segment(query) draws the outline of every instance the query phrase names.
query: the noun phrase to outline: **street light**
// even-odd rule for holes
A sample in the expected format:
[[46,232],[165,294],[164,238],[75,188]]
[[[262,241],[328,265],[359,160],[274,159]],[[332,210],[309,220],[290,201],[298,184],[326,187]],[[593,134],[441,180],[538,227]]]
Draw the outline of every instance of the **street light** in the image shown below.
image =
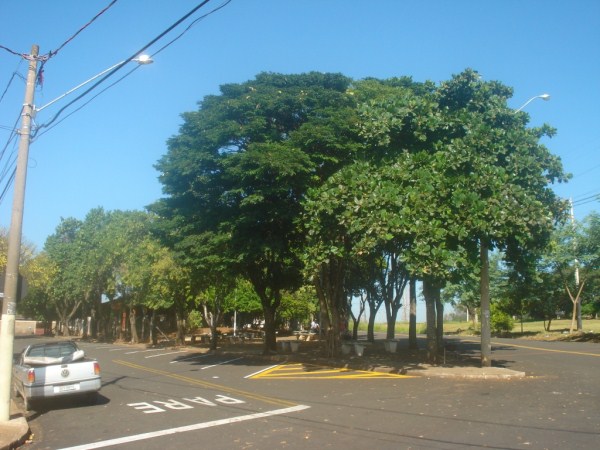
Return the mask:
[[[482,367],[490,367],[492,362],[491,357],[491,328],[490,305],[489,280],[489,261],[487,244],[483,244],[483,239],[480,244],[480,262],[481,266],[480,283],[481,333],[481,363]],[[537,98],[547,101],[550,99],[550,95],[545,93],[533,97],[528,100],[520,107],[513,112],[516,113],[520,111]]]
[[126,64],[130,61],[134,61],[140,64],[149,64],[153,62],[149,56],[145,55],[119,62],[82,83],[40,108],[34,108],[34,95],[39,49],[39,45],[33,45],[30,56],[22,114],[15,180],[11,221],[8,240],[7,261],[5,275],[0,334],[0,422],[8,422],[10,418],[10,398],[14,343],[15,322],[17,299],[19,264],[21,248],[22,226],[29,146],[31,139],[31,124],[34,114],[47,107],[90,82],[110,71]]
[[519,108],[515,110],[515,112],[519,112],[520,111],[524,108],[531,102],[536,99],[541,99],[545,101],[547,101],[550,99],[550,95],[546,93],[540,95],[538,95],[531,98],[520,107]]
[[[51,101],[44,105],[40,107],[34,107],[34,114],[44,109],[77,90],[83,86],[98,78],[116,68],[126,64],[130,60],[125,60],[118,63],[110,67],[95,75],[89,79],[83,82]],[[138,57],[131,60],[132,61],[136,62],[140,65],[145,65],[150,64],[154,62],[150,56],[143,54]]]

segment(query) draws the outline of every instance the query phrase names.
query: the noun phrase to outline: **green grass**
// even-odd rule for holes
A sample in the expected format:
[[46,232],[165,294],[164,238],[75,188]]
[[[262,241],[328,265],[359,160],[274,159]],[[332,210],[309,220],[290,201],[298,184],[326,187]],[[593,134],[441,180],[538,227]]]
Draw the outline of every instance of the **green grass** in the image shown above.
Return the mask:
[[[549,333],[545,330],[543,321],[524,321],[522,329],[523,335],[548,334],[548,333],[557,334],[561,334],[570,330],[571,324],[571,319],[552,320]],[[468,331],[473,326],[472,322],[448,321],[444,321],[444,332],[447,334],[454,334]],[[583,332],[600,333],[600,319],[583,319]],[[408,334],[410,325],[406,322],[397,322],[395,332],[399,334]],[[385,333],[388,326],[384,323],[375,323],[375,332]],[[521,323],[517,320],[512,331],[513,335],[518,336],[521,332]],[[417,325],[417,332],[421,334],[425,332],[426,323],[420,322]],[[359,326],[359,331],[367,332],[367,322],[361,322]]]

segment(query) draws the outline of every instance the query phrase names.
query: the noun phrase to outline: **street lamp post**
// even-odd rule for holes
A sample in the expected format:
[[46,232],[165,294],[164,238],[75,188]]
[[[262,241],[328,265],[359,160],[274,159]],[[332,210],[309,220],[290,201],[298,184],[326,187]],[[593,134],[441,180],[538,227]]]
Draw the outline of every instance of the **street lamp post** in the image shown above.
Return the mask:
[[[482,239],[480,243],[480,262],[481,266],[480,283],[481,333],[481,367],[490,367],[492,362],[491,355],[491,328],[490,305],[489,280],[489,252],[488,243]],[[513,112],[519,112],[535,99],[541,99],[546,101],[550,99],[550,94],[542,94],[533,97],[528,100],[520,107]]]
[[153,62],[149,56],[143,54],[137,58],[123,61],[108,68],[45,105],[39,108],[34,108],[34,96],[39,49],[39,45],[33,45],[30,57],[22,114],[15,180],[11,221],[8,239],[7,261],[4,285],[4,296],[2,304],[2,311],[0,335],[0,423],[10,421],[10,399],[15,327],[20,255],[21,249],[22,227],[28,158],[31,135],[31,128],[32,116],[43,109],[104,74],[132,60],[141,64],[148,64]]

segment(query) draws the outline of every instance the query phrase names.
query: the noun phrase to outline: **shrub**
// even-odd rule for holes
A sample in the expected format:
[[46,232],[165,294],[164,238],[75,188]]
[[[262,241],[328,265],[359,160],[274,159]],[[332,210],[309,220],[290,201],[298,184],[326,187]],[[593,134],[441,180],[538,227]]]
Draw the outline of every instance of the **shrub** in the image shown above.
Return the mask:
[[490,306],[490,314],[491,312],[490,324],[491,332],[496,334],[504,332],[511,332],[514,326],[514,321],[512,317],[508,314],[500,309],[498,305],[493,302]]

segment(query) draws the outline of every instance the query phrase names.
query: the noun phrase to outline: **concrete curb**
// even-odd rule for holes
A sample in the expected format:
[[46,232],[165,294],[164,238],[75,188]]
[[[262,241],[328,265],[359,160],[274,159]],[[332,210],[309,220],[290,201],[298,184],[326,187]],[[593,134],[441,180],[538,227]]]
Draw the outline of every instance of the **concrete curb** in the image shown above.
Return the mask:
[[520,379],[526,376],[525,372],[517,371],[503,368],[493,367],[484,368],[470,367],[443,367],[436,366],[429,367],[424,370],[411,370],[407,371],[408,374],[428,377],[447,378],[474,379],[499,380]]
[[13,400],[11,400],[11,417],[14,417],[6,422],[0,422],[0,450],[10,450],[15,449],[24,444],[30,433],[29,425],[25,417],[22,416],[20,410]]

